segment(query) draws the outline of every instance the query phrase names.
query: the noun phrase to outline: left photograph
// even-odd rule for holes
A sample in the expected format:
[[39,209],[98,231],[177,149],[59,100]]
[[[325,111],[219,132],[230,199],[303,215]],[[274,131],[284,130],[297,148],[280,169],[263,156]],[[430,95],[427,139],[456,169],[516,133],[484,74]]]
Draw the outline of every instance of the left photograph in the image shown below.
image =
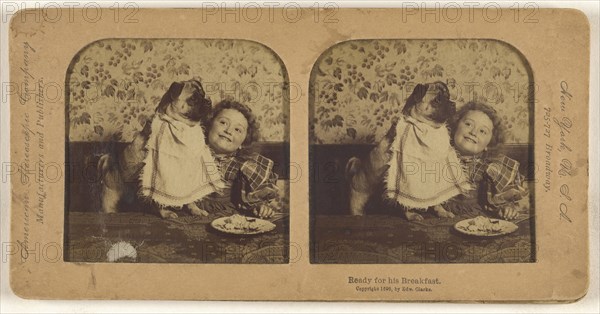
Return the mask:
[[241,40],[199,39],[103,39],[83,47],[74,57],[66,74],[66,168],[64,261],[72,262],[285,264],[289,261],[289,81],[284,64],[273,50],[257,42]]

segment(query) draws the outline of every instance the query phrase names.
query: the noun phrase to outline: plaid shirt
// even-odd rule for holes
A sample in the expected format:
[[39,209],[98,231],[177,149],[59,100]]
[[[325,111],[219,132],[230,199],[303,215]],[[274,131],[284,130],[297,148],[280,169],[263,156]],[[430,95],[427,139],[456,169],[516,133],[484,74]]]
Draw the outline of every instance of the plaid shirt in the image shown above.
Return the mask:
[[240,193],[240,195],[232,195],[238,206],[244,209],[256,208],[262,204],[271,202],[279,196],[279,190],[276,184],[278,177],[273,171],[274,162],[271,160],[257,153],[251,153],[246,155],[240,156],[242,154],[220,157],[216,157],[221,172],[223,176],[224,181],[232,185],[232,193]]
[[504,155],[500,155],[492,158],[482,158],[462,157],[466,167],[466,171],[469,176],[470,181],[475,185],[483,185],[486,191],[488,204],[494,207],[498,207],[507,204],[516,202],[528,195],[528,190],[524,182],[524,178],[519,172],[519,162]]

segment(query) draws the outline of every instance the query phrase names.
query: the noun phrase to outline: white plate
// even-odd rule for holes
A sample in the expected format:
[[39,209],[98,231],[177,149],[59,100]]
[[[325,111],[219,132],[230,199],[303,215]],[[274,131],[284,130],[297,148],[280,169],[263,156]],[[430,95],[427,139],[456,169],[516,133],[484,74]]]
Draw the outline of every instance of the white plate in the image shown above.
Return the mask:
[[224,217],[218,218],[211,222],[211,226],[217,230],[226,233],[233,234],[248,235],[259,234],[271,231],[276,227],[272,222],[258,218],[239,215],[232,215],[234,216]]
[[[517,225],[511,222],[505,220],[499,219],[489,218],[480,216],[480,217],[469,219],[463,220],[455,224],[454,227],[456,230],[464,234],[475,236],[480,236],[487,237],[503,235],[508,234],[514,232],[518,229]],[[485,228],[481,230],[477,224],[477,219],[485,219],[489,221],[489,223],[494,225],[493,231],[492,229],[485,230]]]

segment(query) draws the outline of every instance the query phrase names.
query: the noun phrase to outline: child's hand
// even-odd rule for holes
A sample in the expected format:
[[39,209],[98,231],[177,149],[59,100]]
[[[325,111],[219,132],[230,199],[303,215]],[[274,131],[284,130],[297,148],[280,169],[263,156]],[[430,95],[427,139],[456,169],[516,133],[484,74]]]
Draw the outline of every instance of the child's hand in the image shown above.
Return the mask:
[[516,218],[519,214],[519,213],[518,209],[514,206],[506,206],[502,208],[501,208],[499,212],[499,216],[504,219],[511,220]]
[[261,205],[259,208],[255,208],[253,211],[254,215],[257,216],[262,219],[269,218],[273,216],[274,212],[272,208],[270,206],[266,205]]

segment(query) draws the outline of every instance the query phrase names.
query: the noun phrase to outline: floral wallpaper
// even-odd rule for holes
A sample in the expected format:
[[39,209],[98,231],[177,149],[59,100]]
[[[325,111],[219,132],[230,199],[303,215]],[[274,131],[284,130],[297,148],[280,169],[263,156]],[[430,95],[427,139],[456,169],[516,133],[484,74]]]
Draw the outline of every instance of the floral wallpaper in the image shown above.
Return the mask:
[[241,40],[167,39],[105,39],[93,43],[82,49],[74,58],[67,72],[67,102],[69,125],[69,141],[130,141],[135,131],[139,131],[146,120],[154,111],[160,99],[172,82],[195,78],[201,81],[205,90],[215,104],[224,99],[233,99],[249,105],[260,122],[261,140],[272,142],[288,141],[287,123],[289,115],[288,77],[284,65],[275,53],[259,43]]
[[340,43],[325,51],[313,67],[310,85],[310,139],[313,144],[373,143],[382,137],[389,128],[393,117],[399,116],[405,102],[416,84],[443,80],[449,86],[451,97],[457,104],[458,108],[471,100],[482,101],[494,106],[508,130],[506,143],[529,143],[533,123],[531,94],[532,74],[525,60],[516,49],[502,42],[491,40],[357,40]]

